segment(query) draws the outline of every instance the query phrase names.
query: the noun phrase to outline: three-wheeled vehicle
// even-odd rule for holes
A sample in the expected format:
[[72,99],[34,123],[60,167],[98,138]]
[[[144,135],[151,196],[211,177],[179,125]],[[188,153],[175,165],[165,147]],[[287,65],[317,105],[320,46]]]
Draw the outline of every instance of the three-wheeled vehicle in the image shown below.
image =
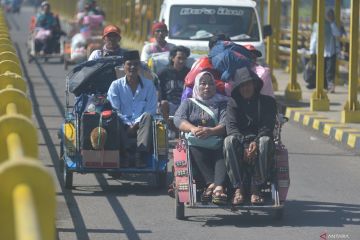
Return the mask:
[[181,139],[173,151],[174,169],[173,167],[174,175],[175,205],[175,215],[177,219],[183,220],[185,217],[185,207],[190,208],[228,208],[234,211],[248,211],[255,210],[273,212],[275,219],[279,220],[283,217],[284,207],[290,183],[289,173],[288,154],[286,147],[282,144],[281,137],[281,130],[282,126],[288,119],[281,114],[278,114],[276,127],[274,132],[275,138],[275,146],[274,165],[268,180],[262,187],[261,191],[265,199],[264,205],[252,205],[249,198],[250,182],[249,176],[244,179],[245,189],[247,189],[246,200],[241,206],[234,206],[230,203],[227,205],[217,205],[210,202],[201,202],[201,195],[203,188],[201,188],[195,180],[193,166],[189,154],[187,143],[185,139]]
[[[123,57],[106,57],[77,65],[66,77],[66,108],[65,120],[59,131],[60,145],[60,165],[64,178],[64,183],[66,188],[72,188],[73,184],[73,173],[79,173],[83,174],[92,173],[101,173],[116,174],[120,173],[145,174],[154,174],[156,180],[156,184],[160,187],[165,187],[167,174],[168,152],[167,126],[160,116],[155,116],[152,123],[153,141],[153,150],[151,155],[146,160],[146,167],[142,168],[132,167],[121,167],[121,149],[119,145],[118,122],[118,117],[116,112],[112,110],[98,111],[100,105],[106,98],[107,91],[112,81],[117,79],[115,67],[122,65],[123,61]],[[92,132],[100,126],[107,131],[107,136],[105,140],[98,139],[105,142],[101,148],[94,148],[91,137]],[[89,107],[88,102],[91,97],[99,100],[91,102],[96,106]],[[70,93],[75,94],[75,99],[70,100]]]
[[[59,20],[57,15],[55,17],[58,24],[57,30],[52,31],[37,27],[36,26],[36,18],[37,17],[33,16],[31,22],[30,31],[27,43],[27,49],[28,63],[31,63],[35,59],[43,59],[46,63],[50,59],[59,59],[61,64],[64,60],[64,39],[65,33],[61,29]],[[47,43],[47,48],[42,54],[40,50],[42,45],[43,45],[46,38],[52,39]]]

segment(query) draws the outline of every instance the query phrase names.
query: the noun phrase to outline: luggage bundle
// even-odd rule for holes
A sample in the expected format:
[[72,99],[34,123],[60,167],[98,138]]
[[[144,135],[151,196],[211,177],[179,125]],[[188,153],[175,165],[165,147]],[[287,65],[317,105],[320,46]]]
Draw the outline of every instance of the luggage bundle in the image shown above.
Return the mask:
[[224,95],[230,96],[232,87],[231,81],[236,69],[243,67],[251,67],[251,53],[249,50],[242,46],[229,41],[218,41],[210,51],[209,55],[207,57],[203,57],[197,60],[193,65],[190,71],[185,79],[185,88],[183,92],[182,99],[183,100],[192,96],[192,90],[197,74],[203,71],[207,71],[213,74],[216,84],[217,93]]
[[122,57],[106,57],[94,60],[85,62],[74,67],[66,76],[68,84],[69,91],[77,96],[84,94],[107,93],[108,89],[113,81],[117,79],[116,74],[115,67],[122,65],[124,61]]

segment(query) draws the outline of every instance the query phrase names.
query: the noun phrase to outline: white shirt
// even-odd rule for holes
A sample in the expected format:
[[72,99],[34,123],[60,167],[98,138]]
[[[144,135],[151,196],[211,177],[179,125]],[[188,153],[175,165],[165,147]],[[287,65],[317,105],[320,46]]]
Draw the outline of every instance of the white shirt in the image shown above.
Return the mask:
[[157,43],[148,43],[143,47],[141,55],[141,61],[146,62],[150,59],[153,53],[166,52],[171,50],[175,45],[171,43],[165,43],[167,44],[163,47],[160,47]]
[[[336,37],[340,37],[341,34],[340,31],[334,22],[325,21],[324,28],[325,35],[324,52],[324,57],[330,57],[337,53],[339,45],[338,41],[337,41]],[[310,40],[310,54],[316,54],[317,52],[317,40],[318,24],[314,22],[313,29]]]

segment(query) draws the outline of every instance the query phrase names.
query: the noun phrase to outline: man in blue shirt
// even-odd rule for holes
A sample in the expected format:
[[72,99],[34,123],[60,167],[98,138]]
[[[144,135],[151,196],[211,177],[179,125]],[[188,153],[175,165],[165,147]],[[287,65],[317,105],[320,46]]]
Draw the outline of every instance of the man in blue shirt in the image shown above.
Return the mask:
[[118,115],[126,130],[129,137],[136,137],[137,141],[137,151],[135,157],[135,163],[136,167],[146,167],[145,159],[150,153],[152,149],[152,116],[156,114],[157,104],[157,96],[155,87],[152,81],[142,77],[138,73],[140,62],[139,51],[129,51],[124,53],[124,68],[125,76],[113,82],[108,91],[108,99],[113,107],[118,113]]

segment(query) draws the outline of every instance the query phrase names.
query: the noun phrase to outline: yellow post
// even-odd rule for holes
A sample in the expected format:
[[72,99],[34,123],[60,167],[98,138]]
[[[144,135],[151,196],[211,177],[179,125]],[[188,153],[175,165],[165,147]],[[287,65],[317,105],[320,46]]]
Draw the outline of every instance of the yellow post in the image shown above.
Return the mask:
[[38,218],[34,206],[35,206],[32,192],[28,185],[24,184],[20,184],[15,187],[13,194],[14,203],[15,227],[16,238],[20,240],[37,240],[41,239]]
[[[275,68],[279,68],[278,54],[279,50],[278,51],[280,38],[281,32],[281,0],[276,0],[275,3],[275,5],[273,9],[274,15],[274,26],[275,26],[274,30],[275,30],[274,34],[275,39],[274,50],[274,56],[275,56],[273,65]],[[275,14],[276,13],[278,14]]]
[[318,26],[317,33],[317,46],[316,79],[316,89],[311,98],[310,103],[310,107],[311,111],[329,111],[329,100],[326,94],[323,89],[324,83],[324,41],[324,34],[325,12],[325,0],[317,0],[318,5],[317,6],[317,22]]
[[19,135],[15,133],[10,133],[7,137],[7,145],[9,157],[9,159],[13,159],[14,160],[22,158],[24,155],[22,143]]
[[264,0],[260,0],[259,6],[260,16],[260,21],[262,27],[264,24]]
[[350,38],[349,61],[349,70],[348,99],[345,105],[341,115],[341,121],[344,123],[350,123],[348,122],[359,123],[360,121],[360,105],[357,99],[358,75],[358,53],[359,21],[359,1],[351,1],[351,10],[350,33]]
[[317,10],[317,4],[316,0],[313,0],[312,3],[312,12],[311,21],[312,25],[316,22]]
[[[267,39],[267,51],[266,60],[271,73],[272,78],[272,82],[274,91],[277,91],[278,89],[278,84],[276,79],[273,73],[273,46],[274,48],[273,42],[274,36],[269,36]],[[274,10],[273,12],[274,6],[274,1],[276,0],[268,0],[268,24],[270,24],[273,28],[274,26]]]
[[[338,27],[340,27],[341,9],[341,0],[335,0],[335,10],[334,8],[335,16],[335,22]],[[340,60],[336,59],[335,70],[335,85],[341,85],[344,83],[340,80],[339,75],[339,61]]]
[[285,98],[288,100],[293,100],[297,101],[301,99],[302,95],[301,88],[297,81],[297,44],[298,38],[297,40],[298,24],[298,1],[292,1],[291,4],[291,42],[290,63],[290,84],[289,82],[285,91]]

